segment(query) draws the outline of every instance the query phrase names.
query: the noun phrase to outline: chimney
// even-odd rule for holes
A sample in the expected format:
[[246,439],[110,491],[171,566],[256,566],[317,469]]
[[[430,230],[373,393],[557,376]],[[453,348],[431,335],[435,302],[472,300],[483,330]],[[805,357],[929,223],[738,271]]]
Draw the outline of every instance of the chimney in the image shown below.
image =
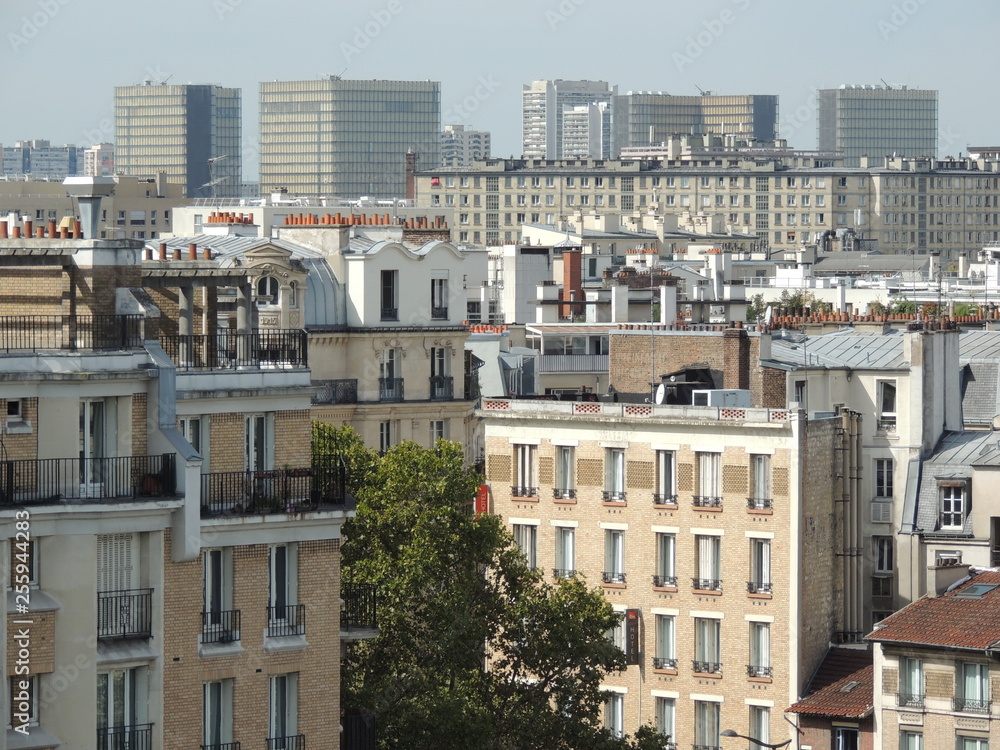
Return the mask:
[[960,562],[958,558],[938,558],[934,565],[928,566],[928,596],[935,597],[943,595],[953,585],[969,577],[970,573],[970,566]]
[[67,177],[63,183],[71,197],[77,198],[82,230],[84,239],[97,239],[99,235],[100,210],[102,198],[113,194],[116,183],[114,178],[108,177]]
[[[562,298],[564,302],[572,300],[581,301],[585,299],[582,288],[582,250],[564,250],[562,257],[563,263],[563,281]],[[560,305],[560,313],[561,317],[571,317],[578,310],[583,310],[583,305]]]
[[415,178],[416,166],[419,159],[419,155],[412,151],[408,151],[405,157],[405,197],[410,200],[416,199],[416,187]]
[[723,388],[747,390],[750,388],[750,343],[747,330],[741,327],[732,327],[725,329],[723,337]]

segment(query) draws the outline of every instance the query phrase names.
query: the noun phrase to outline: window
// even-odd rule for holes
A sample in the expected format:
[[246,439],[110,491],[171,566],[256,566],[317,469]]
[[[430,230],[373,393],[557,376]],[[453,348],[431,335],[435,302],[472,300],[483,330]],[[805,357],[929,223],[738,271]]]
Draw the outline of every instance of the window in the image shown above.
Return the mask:
[[293,750],[301,746],[296,740],[297,734],[297,673],[274,675],[270,677],[270,705],[268,750]]
[[771,560],[771,542],[767,539],[750,539],[750,563],[751,579],[748,583],[748,592],[752,594],[772,594],[771,572],[770,568]]
[[721,747],[720,728],[720,704],[715,702],[695,701],[695,734],[694,745],[714,748]]
[[12,727],[36,726],[38,722],[38,675],[16,675],[9,677],[10,698],[11,698],[8,726]]
[[875,564],[875,569],[876,573],[892,575],[894,570],[893,551],[893,538],[890,536],[874,536],[873,540]]
[[181,434],[203,458],[202,473],[206,473],[209,471],[208,464],[208,441],[203,434],[203,428],[205,425],[201,417],[180,417],[178,420],[178,428]]
[[923,750],[923,734],[918,732],[902,731],[900,737],[900,750]]
[[379,423],[379,449],[381,453],[387,452],[395,443],[393,424],[392,420],[386,420]]
[[771,475],[770,455],[751,455],[750,460],[750,468],[751,496],[748,500],[748,505],[751,509],[760,510],[770,510],[772,505],[770,479]]
[[859,750],[859,731],[857,728],[845,727],[836,727],[833,731],[833,743],[832,750]]
[[674,534],[668,533],[657,533],[656,538],[657,558],[656,563],[658,572],[654,575],[653,584],[658,587],[676,587],[677,583],[676,570],[676,538]]
[[610,502],[625,502],[626,498],[625,485],[625,450],[617,448],[608,448],[605,455],[605,489],[603,493],[603,500]]
[[280,304],[280,284],[276,277],[266,276],[259,279],[257,283],[257,302],[260,307],[277,306]]
[[245,421],[245,466],[248,471],[264,471],[272,469],[274,460],[273,431],[273,414],[257,414],[255,415],[247,415]]
[[721,507],[722,501],[720,490],[720,453],[697,453],[698,483],[699,495],[695,497],[695,505],[703,507]]
[[880,432],[895,432],[896,428],[896,387],[895,382],[883,381],[878,383],[878,412],[876,429]]
[[399,321],[398,300],[398,270],[381,270],[381,302],[380,319],[384,321]]
[[269,569],[268,636],[281,636],[302,635],[304,631],[304,617],[300,616],[302,608],[296,604],[297,600],[297,549],[295,544],[282,544],[269,547]]
[[520,550],[524,555],[529,569],[535,570],[537,566],[537,526],[528,524],[513,524],[513,530],[514,538]]
[[202,643],[226,643],[239,640],[239,616],[232,611],[232,548],[207,549],[203,551],[204,585],[203,624]]
[[675,463],[675,453],[671,451],[656,451],[655,459],[656,463],[656,487],[654,495],[654,503],[666,505],[676,504]]
[[430,443],[432,447],[438,440],[447,440],[446,420],[431,420],[429,424],[430,428]]
[[965,517],[965,485],[956,483],[939,486],[940,500],[940,530],[960,530],[964,527]]
[[556,485],[552,496],[557,499],[576,499],[574,470],[575,460],[575,451],[573,447],[567,446],[556,446],[555,451],[555,477]]
[[721,590],[722,583],[720,574],[721,560],[721,538],[716,536],[696,536],[696,566],[698,575],[693,581],[695,590]]
[[221,750],[222,746],[232,742],[232,699],[233,679],[227,679],[203,683],[203,747],[207,750]]
[[537,497],[537,488],[535,480],[535,472],[536,446],[525,444],[515,444],[514,449],[515,475],[511,494],[516,497]]
[[448,280],[445,278],[435,278],[431,280],[431,319],[448,319]]
[[769,708],[760,706],[749,706],[749,735],[760,743],[769,744],[770,724],[770,712]]
[[605,704],[605,728],[616,738],[621,738],[624,734],[624,695],[617,693],[608,693]]
[[990,690],[989,665],[976,663],[960,663],[958,667],[957,684],[955,706],[955,710],[979,713],[988,713],[990,708]]
[[674,698],[657,697],[655,705],[656,726],[659,733],[665,737],[669,741],[675,738],[676,705]]
[[[99,746],[112,747],[119,736],[134,736],[131,732],[144,732],[139,726],[146,723],[146,715],[148,684],[148,672],[146,667],[137,667],[127,669],[99,672],[97,676],[97,721],[98,735],[101,739]],[[136,737],[136,747],[140,746],[143,738]]]
[[675,632],[675,618],[670,615],[655,615],[655,656],[653,662],[654,669],[676,669]]
[[704,673],[721,673],[722,669],[721,658],[720,629],[721,621],[717,619],[705,618],[695,618],[695,658],[693,666],[695,672]]
[[772,674],[770,662],[770,623],[756,622],[750,622],[749,626],[750,648],[749,661],[747,673],[750,678],[769,678]]
[[893,497],[893,459],[875,459],[875,497],[890,499]]
[[957,739],[957,744],[958,750],[989,750],[989,743],[987,739],[983,738],[979,738],[960,736]]
[[607,529],[605,533],[605,566],[602,577],[604,583],[621,584],[626,584],[625,571],[624,538],[624,531]]
[[899,662],[899,682],[898,707],[921,707],[923,703],[923,692],[922,663],[920,659],[908,658],[901,658]]
[[555,553],[556,557],[554,574],[555,578],[570,577],[575,573],[575,529],[571,527],[555,527]]

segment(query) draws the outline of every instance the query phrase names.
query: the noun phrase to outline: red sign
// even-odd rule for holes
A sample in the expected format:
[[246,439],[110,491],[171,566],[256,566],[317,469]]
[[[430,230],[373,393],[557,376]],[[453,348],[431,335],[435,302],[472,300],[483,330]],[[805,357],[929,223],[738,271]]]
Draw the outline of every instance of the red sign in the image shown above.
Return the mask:
[[479,487],[475,497],[475,513],[489,513],[489,485],[484,484]]
[[639,665],[641,660],[640,658],[639,637],[639,620],[640,610],[636,609],[627,609],[625,623],[626,627],[626,645],[625,652],[627,665]]

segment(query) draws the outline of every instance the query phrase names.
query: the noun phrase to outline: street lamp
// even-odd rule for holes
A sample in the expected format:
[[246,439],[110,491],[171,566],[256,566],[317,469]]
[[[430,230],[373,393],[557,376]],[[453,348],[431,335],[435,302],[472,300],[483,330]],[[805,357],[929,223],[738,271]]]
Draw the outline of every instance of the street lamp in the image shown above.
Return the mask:
[[773,750],[784,747],[790,744],[791,739],[775,744],[766,743],[748,736],[739,734],[733,730],[727,729],[720,732],[720,737],[733,737],[745,739],[763,748],[769,748]]

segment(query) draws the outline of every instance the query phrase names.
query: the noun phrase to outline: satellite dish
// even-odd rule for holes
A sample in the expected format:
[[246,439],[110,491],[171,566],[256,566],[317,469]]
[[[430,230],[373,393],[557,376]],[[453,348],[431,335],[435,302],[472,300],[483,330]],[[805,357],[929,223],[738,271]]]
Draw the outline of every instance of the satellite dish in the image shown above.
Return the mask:
[[764,319],[764,326],[770,326],[772,321],[773,313],[773,309],[771,305],[768,305],[765,312]]
[[654,397],[654,403],[663,405],[665,402],[667,393],[665,384],[662,383],[657,386]]

